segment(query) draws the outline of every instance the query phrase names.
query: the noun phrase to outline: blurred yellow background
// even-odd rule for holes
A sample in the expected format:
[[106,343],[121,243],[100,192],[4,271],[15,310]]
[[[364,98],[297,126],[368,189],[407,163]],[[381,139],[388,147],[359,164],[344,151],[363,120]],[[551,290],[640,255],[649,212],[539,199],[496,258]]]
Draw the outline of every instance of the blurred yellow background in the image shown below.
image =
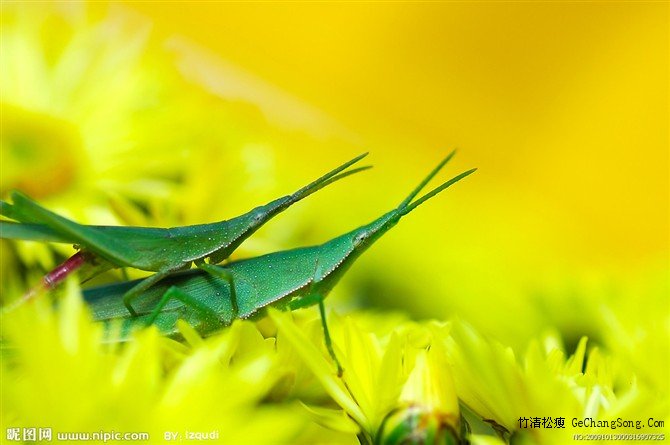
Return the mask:
[[[168,52],[186,80],[207,90],[212,109],[219,109],[218,100],[250,117],[249,134],[262,127],[262,143],[226,138],[225,130],[234,133],[238,127],[203,110],[204,120],[184,108],[162,108],[174,116],[165,136],[180,138],[180,120],[225,132],[221,139],[209,140],[206,131],[198,135],[210,145],[207,158],[190,168],[195,181],[229,206],[186,217],[195,223],[235,215],[280,193],[286,193],[361,151],[370,151],[374,169],[325,190],[267,225],[259,234],[284,247],[321,242],[371,220],[398,203],[446,152],[457,146],[460,152],[442,178],[476,166],[480,171],[412,214],[360,259],[337,293],[338,307],[345,312],[354,293],[356,304],[405,310],[417,317],[446,318],[457,314],[508,344],[523,345],[528,336],[556,326],[570,342],[583,334],[598,337],[598,312],[606,305],[633,298],[649,311],[667,315],[669,233],[668,60],[668,3],[314,3],[181,3],[127,2],[110,8],[151,21],[161,49]],[[227,161],[212,159],[231,149],[238,150],[252,182],[236,188],[237,178],[223,174]],[[97,3],[90,5],[99,16],[107,15],[110,4]],[[110,78],[119,66],[110,65]],[[165,76],[158,68],[152,75]]]
[[[379,3],[259,4],[199,3],[185,9],[181,4],[157,5],[143,2],[130,5],[154,20],[160,33],[181,35],[321,111],[344,128],[316,134],[324,138],[279,155],[285,173],[297,156],[330,164],[360,149],[371,150],[375,171],[336,187],[326,207],[323,198],[307,204],[326,227],[313,242],[366,221],[394,205],[449,148],[461,148],[452,172],[476,165],[480,172],[408,218],[361,260],[376,270],[379,287],[388,279],[409,290],[436,295],[418,308],[423,316],[439,315],[455,308],[470,317],[506,317],[518,324],[513,311],[526,313],[523,306],[536,304],[528,296],[547,289],[569,294],[586,280],[630,279],[648,268],[668,271],[668,166],[668,4],[659,3]],[[480,304],[472,305],[469,296],[478,294]]]

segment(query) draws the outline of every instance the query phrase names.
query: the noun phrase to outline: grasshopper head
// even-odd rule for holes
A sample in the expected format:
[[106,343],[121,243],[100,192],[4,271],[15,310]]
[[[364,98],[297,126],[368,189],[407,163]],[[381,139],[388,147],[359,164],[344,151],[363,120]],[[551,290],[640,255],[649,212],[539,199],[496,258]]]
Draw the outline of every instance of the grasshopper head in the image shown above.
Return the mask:
[[430,199],[442,191],[474,172],[477,169],[472,169],[462,173],[443,183],[418,199],[413,201],[418,194],[426,185],[444,166],[454,155],[456,151],[452,151],[449,155],[438,164],[421,182],[402,202],[397,208],[383,215],[372,223],[350,232],[351,240],[354,249],[358,251],[363,251],[394,226],[396,225],[401,218],[409,213],[424,202]]
[[355,230],[349,234],[351,241],[354,250],[361,252],[365,250],[384,234],[394,226],[396,225],[400,218],[400,214],[395,210],[387,213],[371,223]]
[[290,197],[286,196],[274,200],[267,204],[256,207],[248,213],[248,222],[249,230],[253,232],[254,231],[278,214],[287,208],[291,203]]
[[292,205],[298,202],[330,184],[353,174],[369,169],[369,166],[360,167],[347,170],[347,169],[368,155],[364,153],[341,165],[309,184],[303,187],[294,193],[277,199],[265,205],[259,206],[248,213],[248,221],[249,231],[253,232],[262,225],[269,220]]
[[380,237],[397,224],[400,219],[421,204],[466,176],[472,173],[474,169],[463,173],[442,184],[413,202],[412,201],[420,191],[453,155],[452,153],[435,168],[407,198],[395,209],[383,215],[372,222],[334,239],[321,246],[322,251],[319,257],[317,278],[320,282],[321,292],[327,293],[357,258]]

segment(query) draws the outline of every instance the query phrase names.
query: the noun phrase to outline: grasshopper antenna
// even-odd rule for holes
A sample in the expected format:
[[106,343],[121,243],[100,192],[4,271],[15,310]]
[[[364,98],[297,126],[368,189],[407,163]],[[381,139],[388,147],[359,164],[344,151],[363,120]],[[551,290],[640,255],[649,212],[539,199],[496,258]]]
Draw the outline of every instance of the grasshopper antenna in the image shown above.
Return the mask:
[[416,201],[399,210],[401,215],[406,215],[424,202],[428,200],[457,182],[475,172],[478,168],[473,168],[458,175],[447,181],[424,195]]
[[341,173],[342,172],[368,155],[368,151],[362,154],[341,165],[335,169],[327,173],[311,183],[303,187],[291,195],[290,196],[290,202],[296,202],[317,191],[329,184],[352,174],[368,169],[370,167],[362,167],[351,170],[347,172]]
[[403,201],[398,207],[398,209],[405,208],[428,183],[453,157],[456,153],[457,150],[453,150],[432,170],[412,192]]

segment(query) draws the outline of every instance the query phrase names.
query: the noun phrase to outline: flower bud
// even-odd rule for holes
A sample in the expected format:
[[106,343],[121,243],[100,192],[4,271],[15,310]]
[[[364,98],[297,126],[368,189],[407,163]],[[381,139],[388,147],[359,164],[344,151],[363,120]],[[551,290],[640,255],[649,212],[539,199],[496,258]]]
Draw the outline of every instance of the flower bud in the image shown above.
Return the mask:
[[458,403],[449,367],[444,352],[439,345],[433,345],[429,350],[420,352],[417,357],[415,366],[404,386],[399,400],[400,404],[399,408],[389,413],[382,424],[380,431],[381,443],[387,445],[416,444],[460,444],[460,416]]

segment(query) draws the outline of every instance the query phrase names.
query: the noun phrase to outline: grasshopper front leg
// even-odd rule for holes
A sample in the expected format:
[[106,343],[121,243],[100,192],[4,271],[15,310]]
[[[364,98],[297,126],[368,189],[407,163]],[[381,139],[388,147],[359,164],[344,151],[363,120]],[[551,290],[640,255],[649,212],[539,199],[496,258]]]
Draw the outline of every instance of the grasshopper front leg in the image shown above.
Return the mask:
[[323,328],[324,334],[324,338],[327,349],[333,360],[335,361],[337,368],[338,377],[342,377],[343,373],[343,369],[334,351],[331,338],[327,324],[325,309],[324,300],[321,296],[318,301],[319,309]]
[[319,305],[320,316],[324,334],[324,341],[330,356],[336,364],[337,367],[338,377],[342,376],[344,370],[335,353],[326,318],[326,314],[324,302],[324,297],[317,292],[313,291],[304,297],[291,301],[288,306],[288,309],[295,310],[302,308],[309,307],[315,304]]

